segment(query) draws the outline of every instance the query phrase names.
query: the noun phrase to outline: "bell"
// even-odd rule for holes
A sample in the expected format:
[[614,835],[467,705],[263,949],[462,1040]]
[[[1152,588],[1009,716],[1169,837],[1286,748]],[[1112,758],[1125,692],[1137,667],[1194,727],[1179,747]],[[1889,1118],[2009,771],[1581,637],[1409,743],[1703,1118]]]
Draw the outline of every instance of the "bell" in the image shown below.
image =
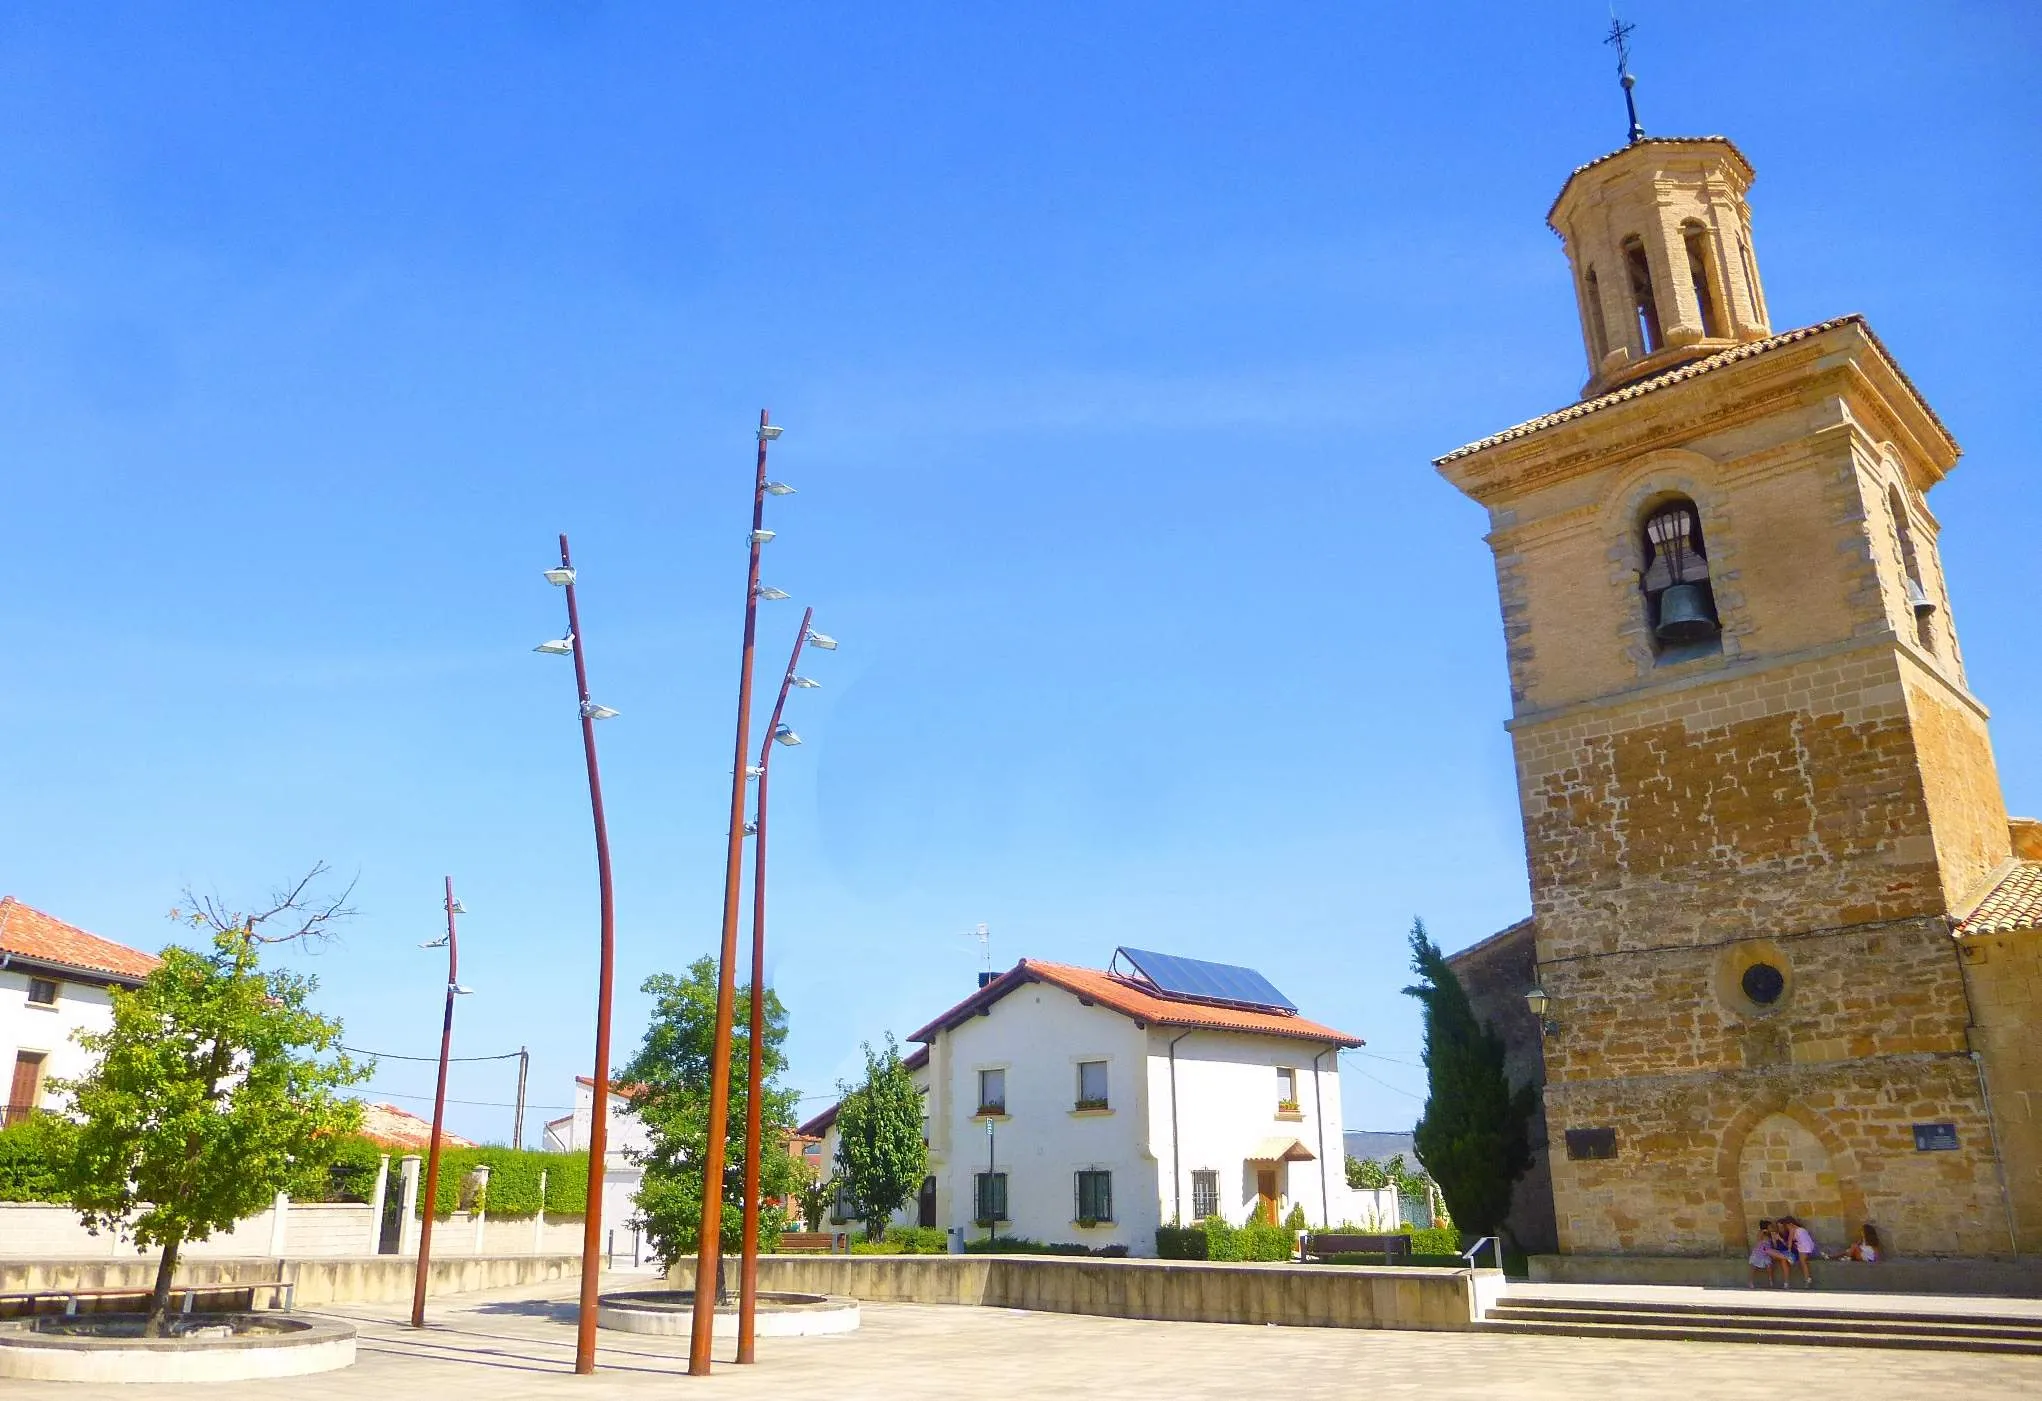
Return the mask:
[[1913,578],[1907,580],[1907,593],[1909,604],[1917,616],[1933,613],[1937,606],[1927,595],[1921,584]]
[[1719,626],[1701,585],[1683,583],[1668,587],[1660,596],[1658,621],[1654,633],[1661,643],[1679,645],[1704,641],[1719,633]]

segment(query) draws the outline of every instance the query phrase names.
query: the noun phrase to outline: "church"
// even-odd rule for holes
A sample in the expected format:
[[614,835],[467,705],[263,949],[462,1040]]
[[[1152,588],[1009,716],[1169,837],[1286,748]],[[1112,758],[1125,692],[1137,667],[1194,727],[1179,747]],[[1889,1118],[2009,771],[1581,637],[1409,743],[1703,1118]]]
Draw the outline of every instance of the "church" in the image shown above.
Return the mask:
[[1531,891],[1532,916],[1452,958],[1480,1013],[1506,1037],[1512,1077],[1544,1085],[1532,1174],[1519,1184],[1509,1227],[1527,1252],[1583,1256],[1741,1256],[1762,1217],[1797,1214],[1832,1251],[1871,1221],[1895,1256],[2006,1257],[2042,1250],[2042,825],[2006,814],[1984,704],[1971,690],[1928,495],[1959,461],[1958,443],[1861,315],[1778,331],[1770,322],[1748,198],[1754,169],[1728,138],[1646,138],[1634,124],[1630,144],[1572,171],[1546,216],[1570,263],[1588,374],[1579,401],[1437,458],[1440,474],[1487,510],[1508,664],[1512,736]]

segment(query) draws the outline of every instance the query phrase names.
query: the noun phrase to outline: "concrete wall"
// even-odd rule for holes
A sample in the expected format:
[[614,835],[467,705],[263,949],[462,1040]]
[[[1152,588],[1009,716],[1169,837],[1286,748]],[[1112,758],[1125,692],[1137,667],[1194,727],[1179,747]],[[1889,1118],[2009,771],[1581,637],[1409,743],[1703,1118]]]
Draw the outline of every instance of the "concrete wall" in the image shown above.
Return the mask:
[[[175,1283],[180,1286],[285,1280],[297,1284],[296,1303],[301,1307],[334,1302],[392,1302],[410,1299],[416,1274],[416,1260],[397,1256],[359,1256],[316,1259],[241,1257],[180,1261]],[[146,1288],[154,1285],[155,1261],[130,1257],[122,1260],[40,1260],[0,1259],[0,1293],[67,1288]],[[539,1283],[579,1275],[579,1256],[563,1254],[441,1259],[436,1254],[429,1267],[428,1294],[438,1295]]]
[[[289,1257],[344,1257],[371,1254],[377,1225],[371,1206],[353,1203],[288,1203],[281,1238],[276,1235],[273,1208],[237,1223],[232,1230],[180,1248],[181,1259],[238,1258],[270,1255],[279,1244]],[[127,1237],[110,1231],[91,1235],[70,1208],[54,1204],[0,1202],[0,1251],[11,1257],[132,1259],[143,1254]],[[484,1218],[479,1249],[473,1215],[461,1212],[434,1224],[433,1257],[579,1253],[583,1218],[548,1214],[543,1224],[532,1218]],[[620,1237],[628,1255],[628,1238]]]
[[[1405,1269],[970,1255],[966,1256],[767,1256],[760,1259],[760,1288],[844,1295],[870,1301],[962,1304],[1160,1320],[1451,1331],[1468,1329],[1501,1283],[1497,1271]],[[668,1277],[674,1288],[692,1288],[693,1260],[678,1263]],[[735,1278],[734,1259],[725,1272]]]

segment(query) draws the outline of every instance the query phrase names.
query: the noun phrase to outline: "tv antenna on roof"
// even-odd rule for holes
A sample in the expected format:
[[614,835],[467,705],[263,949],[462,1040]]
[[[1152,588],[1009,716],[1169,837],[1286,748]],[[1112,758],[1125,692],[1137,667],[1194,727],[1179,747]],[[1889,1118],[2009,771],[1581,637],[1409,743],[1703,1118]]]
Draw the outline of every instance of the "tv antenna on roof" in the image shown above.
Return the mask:
[[964,937],[975,939],[980,945],[984,972],[989,974],[994,970],[990,950],[990,933],[988,924],[978,923],[974,929],[965,933]]
[[1628,38],[1634,31],[1635,25],[1623,23],[1618,17],[1612,3],[1610,31],[1603,42],[1617,49],[1620,81],[1624,91],[1629,121],[1628,143],[1636,143],[1645,136],[1636,112],[1633,90],[1636,82],[1628,67]]

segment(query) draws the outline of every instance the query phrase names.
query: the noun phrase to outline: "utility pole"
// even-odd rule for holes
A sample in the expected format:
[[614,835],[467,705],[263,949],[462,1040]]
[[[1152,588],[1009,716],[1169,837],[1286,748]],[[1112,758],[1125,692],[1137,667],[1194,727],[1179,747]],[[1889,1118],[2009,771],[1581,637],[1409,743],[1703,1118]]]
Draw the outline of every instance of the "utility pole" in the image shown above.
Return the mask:
[[516,1093],[515,1115],[512,1146],[514,1150],[522,1148],[522,1128],[525,1114],[529,1058],[528,1049],[521,1046],[519,1052],[519,1068]]

